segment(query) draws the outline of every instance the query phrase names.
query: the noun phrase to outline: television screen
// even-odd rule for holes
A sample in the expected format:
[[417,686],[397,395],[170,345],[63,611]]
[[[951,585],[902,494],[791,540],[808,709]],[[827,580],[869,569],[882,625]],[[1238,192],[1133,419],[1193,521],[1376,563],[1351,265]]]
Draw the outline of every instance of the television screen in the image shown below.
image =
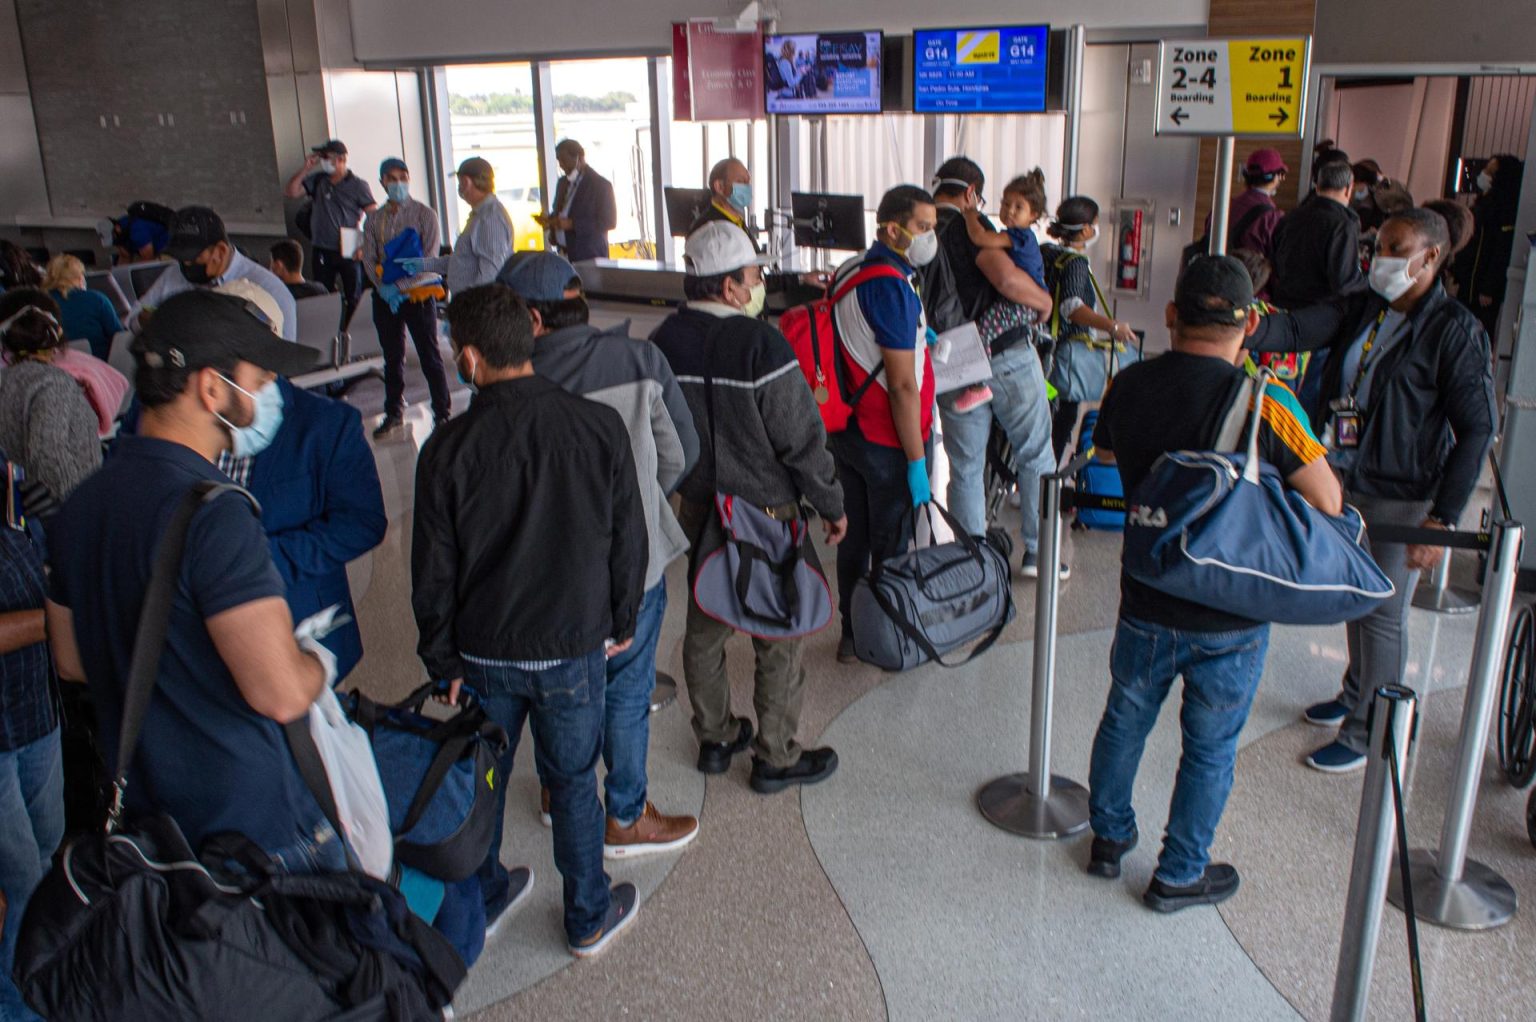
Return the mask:
[[918,30],[914,35],[914,110],[923,113],[1019,113],[1044,112],[1046,103],[1049,26],[1016,26],[966,29]]
[[764,81],[767,111],[771,114],[881,113],[882,80],[881,75],[882,35],[881,31],[765,36]]

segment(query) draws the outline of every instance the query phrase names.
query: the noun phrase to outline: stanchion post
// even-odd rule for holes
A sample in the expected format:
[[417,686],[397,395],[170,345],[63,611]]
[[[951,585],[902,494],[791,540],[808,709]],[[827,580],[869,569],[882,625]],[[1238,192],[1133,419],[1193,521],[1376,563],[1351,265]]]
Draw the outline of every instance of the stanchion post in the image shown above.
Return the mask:
[[1366,1018],[1372,974],[1395,845],[1391,758],[1396,757],[1399,778],[1404,776],[1414,732],[1417,697],[1412,690],[1393,685],[1379,688],[1374,695],[1370,741],[1330,1015],[1331,1022],[1356,1022]]
[[1051,743],[1062,536],[1062,498],[1066,475],[1055,473],[1041,478],[1040,518],[1031,715],[1030,765],[1029,773],[1007,775],[988,783],[977,794],[977,805],[984,818],[1000,828],[1029,838],[1058,839],[1077,834],[1088,826],[1087,791],[1081,784],[1051,774]]
[[1431,586],[1427,589],[1421,587],[1412,599],[1413,607],[1443,614],[1463,614],[1475,612],[1479,604],[1478,594],[1448,585],[1452,558],[1448,549],[1431,578]]
[[[1449,928],[1475,930],[1494,928],[1508,922],[1516,912],[1516,894],[1510,883],[1493,869],[1466,856],[1478,786],[1496,694],[1496,678],[1506,644],[1524,529],[1519,523],[1499,521],[1492,528],[1488,565],[1457,748],[1456,766],[1437,852],[1416,848],[1410,856],[1415,913],[1420,919]],[[1401,876],[1394,875],[1388,899],[1402,908]]]

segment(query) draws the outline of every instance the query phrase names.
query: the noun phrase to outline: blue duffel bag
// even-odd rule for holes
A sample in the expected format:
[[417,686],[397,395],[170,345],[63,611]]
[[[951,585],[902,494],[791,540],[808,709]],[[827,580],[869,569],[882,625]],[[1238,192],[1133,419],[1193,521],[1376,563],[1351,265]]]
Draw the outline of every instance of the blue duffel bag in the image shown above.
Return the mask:
[[1359,512],[1348,505],[1337,518],[1321,513],[1285,485],[1276,469],[1258,459],[1258,439],[1262,394],[1272,375],[1266,370],[1242,387],[1227,421],[1249,406],[1246,453],[1223,453],[1221,441],[1216,451],[1182,451],[1163,454],[1132,496],[1125,534],[1123,567],[1130,576],[1161,592],[1219,610],[1234,611],[1258,620],[1301,625],[1332,624],[1358,619],[1394,593],[1394,586],[1362,545],[1366,530]]
[[509,742],[504,729],[490,719],[469,688],[462,687],[455,713],[447,719],[432,718],[421,712],[429,697],[447,690],[430,682],[393,706],[375,703],[355,690],[343,701],[355,721],[369,733],[388,805],[397,861],[431,876],[454,884],[473,875],[487,855],[494,832],[502,782],[499,761]]
[[[1076,478],[1076,486],[1079,494],[1109,498],[1124,498],[1124,492],[1118,466],[1101,461],[1095,457],[1080,469]],[[1088,529],[1119,532],[1125,529],[1126,512],[1095,508],[1078,508],[1076,515],[1077,522]],[[1092,440],[1099,412],[1090,410],[1085,415],[1079,430],[1076,447],[1078,453],[1091,453],[1094,449]]]

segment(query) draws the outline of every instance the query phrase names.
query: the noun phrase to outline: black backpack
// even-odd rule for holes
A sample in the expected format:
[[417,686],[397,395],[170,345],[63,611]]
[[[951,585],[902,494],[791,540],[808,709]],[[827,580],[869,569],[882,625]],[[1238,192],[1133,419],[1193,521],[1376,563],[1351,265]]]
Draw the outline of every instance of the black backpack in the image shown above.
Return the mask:
[[145,200],[138,200],[128,205],[127,210],[128,217],[154,222],[167,229],[171,227],[175,217],[175,211],[167,206]]
[[[1252,208],[1233,224],[1229,226],[1226,251],[1229,254],[1250,227],[1266,212],[1275,207],[1265,204],[1259,204]],[[1180,274],[1196,259],[1211,254],[1211,238],[1208,228],[1206,233],[1182,250],[1180,268]]]

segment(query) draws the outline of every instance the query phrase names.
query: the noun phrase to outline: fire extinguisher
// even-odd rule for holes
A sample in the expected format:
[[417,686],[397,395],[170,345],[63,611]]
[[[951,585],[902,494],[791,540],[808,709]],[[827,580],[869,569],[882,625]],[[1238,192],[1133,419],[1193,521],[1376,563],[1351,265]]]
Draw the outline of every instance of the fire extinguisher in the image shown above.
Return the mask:
[[1135,210],[1130,221],[1122,228],[1119,240],[1119,261],[1118,286],[1124,290],[1138,291],[1140,270],[1142,210]]

